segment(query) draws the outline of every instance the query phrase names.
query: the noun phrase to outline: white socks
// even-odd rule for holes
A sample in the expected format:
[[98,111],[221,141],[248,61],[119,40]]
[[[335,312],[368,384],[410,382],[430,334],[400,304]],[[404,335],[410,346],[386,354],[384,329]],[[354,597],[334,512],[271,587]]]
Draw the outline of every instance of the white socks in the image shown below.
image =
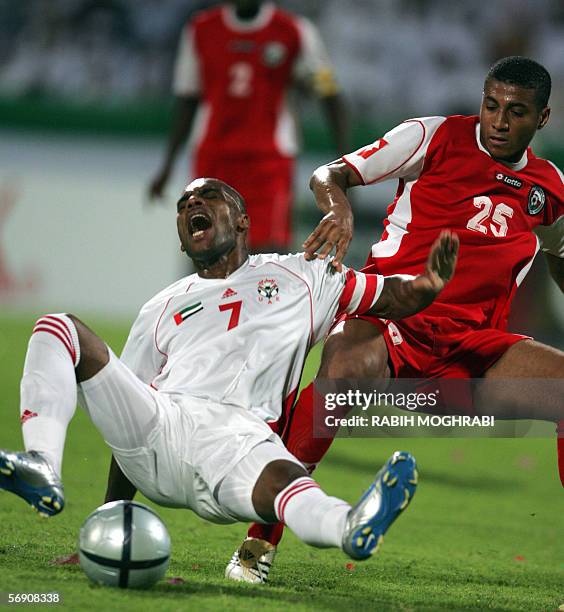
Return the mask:
[[332,547],[340,548],[347,514],[350,509],[350,505],[340,499],[326,495],[315,481],[307,476],[295,480],[276,496],[274,506],[276,515],[280,521],[286,524],[300,539],[306,543],[319,548]]
[[77,389],[75,369],[80,359],[80,349],[76,327],[70,318],[64,314],[53,314],[41,317],[36,324],[29,342],[20,389],[20,411],[25,449],[38,451],[42,453],[59,476],[61,472],[62,459],[67,426],[75,411],[77,400]]

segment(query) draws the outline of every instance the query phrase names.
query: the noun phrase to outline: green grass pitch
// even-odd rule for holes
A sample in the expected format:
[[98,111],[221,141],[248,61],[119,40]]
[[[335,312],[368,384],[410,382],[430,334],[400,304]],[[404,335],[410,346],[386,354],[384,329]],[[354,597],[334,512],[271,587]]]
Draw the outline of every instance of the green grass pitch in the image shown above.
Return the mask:
[[[157,508],[172,535],[173,553],[167,579],[180,576],[184,581],[175,585],[164,580],[148,591],[126,591],[92,586],[78,566],[52,566],[49,560],[75,550],[79,527],[86,516],[102,502],[109,454],[96,430],[79,409],[68,433],[64,464],[67,507],[62,515],[43,521],[17,497],[0,492],[0,592],[59,592],[66,610],[84,610],[246,610],[260,608],[271,610],[445,610],[499,610],[554,611],[564,602],[564,494],[556,474],[555,443],[553,439],[376,439],[337,440],[315,476],[327,491],[354,503],[392,450],[405,447],[416,455],[420,470],[420,486],[412,505],[390,530],[379,553],[367,562],[350,564],[341,551],[311,549],[286,532],[267,587],[236,584],[222,578],[225,564],[245,534],[245,525],[222,527],[204,522],[188,511]],[[0,387],[0,447],[21,448],[21,437],[18,420],[18,386],[27,341],[34,319],[0,317]],[[126,337],[126,327],[93,322],[92,326],[118,352]],[[313,362],[307,373],[312,376]]]

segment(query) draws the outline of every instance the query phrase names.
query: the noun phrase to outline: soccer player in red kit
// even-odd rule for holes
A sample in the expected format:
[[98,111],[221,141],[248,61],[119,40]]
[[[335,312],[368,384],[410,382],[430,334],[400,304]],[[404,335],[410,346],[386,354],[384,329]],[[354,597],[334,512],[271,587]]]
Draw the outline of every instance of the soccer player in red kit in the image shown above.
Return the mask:
[[[537,130],[545,127],[549,118],[550,76],[544,67],[527,58],[509,57],[496,62],[486,77],[479,116],[428,117],[408,120],[367,146],[315,171],[310,184],[324,217],[303,245],[310,257],[327,257],[335,247],[334,265],[339,266],[347,250],[353,231],[353,214],[346,196],[347,188],[392,179],[399,180],[396,196],[388,210],[382,237],[371,249],[364,272],[385,274],[412,273],[420,267],[428,247],[442,229],[449,228],[461,238],[457,274],[440,298],[424,312],[395,323],[368,316],[346,317],[336,325],[326,341],[318,378],[331,379],[441,378],[483,378],[467,408],[471,410],[487,397],[491,415],[504,418],[533,418],[554,421],[564,436],[564,352],[506,330],[507,316],[514,293],[526,275],[538,250],[544,251],[553,278],[564,292],[564,208],[561,172],[550,162],[535,156],[528,146]],[[305,463],[316,465],[327,450],[332,440],[312,438],[313,384],[303,391],[294,409],[293,424],[284,443]],[[253,525],[248,535],[264,542],[263,555],[271,564],[281,532],[280,526],[266,529]],[[245,580],[262,582],[270,569],[259,560],[250,568],[235,574]],[[551,379],[552,391],[529,384],[496,385],[496,379]],[[558,438],[560,476],[564,485],[564,437]]]
[[289,88],[296,86],[311,90],[320,98],[335,136],[336,146],[346,146],[344,110],[328,56],[318,32],[308,20],[278,9],[271,3],[258,0],[235,0],[197,14],[182,31],[175,70],[173,90],[177,98],[176,115],[163,165],[150,186],[150,196],[160,196],[168,180],[178,151],[191,129],[198,110],[193,133],[193,176],[214,176],[226,181],[242,193],[254,222],[248,239],[252,251],[287,251],[291,244],[291,211],[294,159],[298,150],[296,126],[287,98]]

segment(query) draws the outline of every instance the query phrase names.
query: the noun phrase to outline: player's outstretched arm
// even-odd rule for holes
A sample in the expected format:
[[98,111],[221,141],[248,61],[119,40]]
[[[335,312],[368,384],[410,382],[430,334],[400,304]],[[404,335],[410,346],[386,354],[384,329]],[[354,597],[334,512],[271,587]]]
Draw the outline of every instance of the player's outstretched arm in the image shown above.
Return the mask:
[[108,478],[107,488],[105,498],[105,503],[120,500],[132,500],[137,490],[135,487],[122,472],[113,455],[112,456]]
[[459,243],[457,235],[447,230],[442,232],[433,245],[429,254],[425,270],[421,275],[414,277],[390,276],[385,278],[385,282],[380,297],[371,309],[370,313],[386,319],[396,320],[416,314],[431,304],[454,275],[458,255]]
[[170,132],[166,150],[165,158],[161,167],[148,186],[148,195],[150,200],[162,197],[165,188],[171,175],[178,152],[185,141],[191,129],[194,117],[199,104],[199,97],[195,96],[177,98],[172,125]]
[[346,194],[348,188],[362,184],[358,175],[344,161],[338,160],[320,167],[312,175],[310,182],[310,188],[313,192],[317,205],[325,215],[303,244],[306,259],[310,260],[318,257],[324,260],[335,248],[335,255],[331,264],[340,271],[342,267],[342,261],[346,254],[353,235],[353,214],[351,206]]

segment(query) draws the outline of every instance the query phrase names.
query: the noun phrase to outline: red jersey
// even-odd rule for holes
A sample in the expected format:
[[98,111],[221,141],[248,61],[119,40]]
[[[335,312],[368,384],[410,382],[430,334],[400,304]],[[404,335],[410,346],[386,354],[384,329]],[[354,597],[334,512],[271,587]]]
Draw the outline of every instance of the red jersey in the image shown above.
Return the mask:
[[525,277],[539,248],[560,257],[564,257],[564,213],[562,173],[550,162],[536,157],[529,148],[518,163],[506,164],[494,160],[479,141],[479,117],[450,116],[413,119],[405,122],[372,144],[343,157],[365,184],[392,178],[400,179],[394,203],[389,206],[381,240],[373,246],[367,262],[383,275],[400,273],[417,274],[423,271],[430,246],[442,229],[451,228],[460,238],[459,260],[455,276],[438,298],[424,313],[427,317],[450,318],[476,329],[490,328],[505,329],[509,306],[515,290]]
[[295,81],[303,81],[313,87],[321,95],[334,94],[331,66],[318,33],[310,22],[265,3],[255,18],[248,21],[239,20],[232,5],[225,5],[200,13],[187,25],[182,34],[175,72],[174,93],[179,96],[200,95],[202,100],[195,136],[196,153],[203,156],[240,158],[241,154],[265,157],[272,156],[294,156],[297,152],[296,127],[286,101],[287,90]]

